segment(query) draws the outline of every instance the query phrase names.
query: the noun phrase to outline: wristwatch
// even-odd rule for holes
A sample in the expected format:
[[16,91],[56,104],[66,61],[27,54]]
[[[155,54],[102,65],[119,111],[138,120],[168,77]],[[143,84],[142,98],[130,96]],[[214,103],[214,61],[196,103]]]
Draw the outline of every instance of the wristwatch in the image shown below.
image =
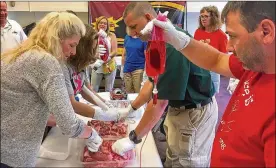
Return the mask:
[[136,132],[135,134],[135,130],[132,130],[129,134],[129,139],[135,143],[133,144],[139,144],[142,140],[143,139],[138,140],[137,137]]

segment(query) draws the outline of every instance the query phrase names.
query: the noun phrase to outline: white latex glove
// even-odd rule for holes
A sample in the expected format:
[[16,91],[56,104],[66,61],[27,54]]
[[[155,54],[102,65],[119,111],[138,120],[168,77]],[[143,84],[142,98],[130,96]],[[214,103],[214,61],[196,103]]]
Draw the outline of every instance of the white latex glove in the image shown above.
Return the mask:
[[119,116],[119,120],[122,120],[126,118],[132,118],[136,116],[133,115],[135,110],[133,109],[131,105],[130,105],[126,108],[122,108],[118,109]]
[[[156,19],[151,20],[140,33],[144,35],[152,33],[153,25],[155,25],[163,29],[164,31],[164,33],[165,41],[173,46],[178,50],[181,50],[185,48],[189,43],[191,38],[183,32],[176,30],[176,29],[169,19],[166,20],[168,21],[160,21],[155,18]],[[167,15],[168,13],[167,11],[162,14]]]
[[113,152],[117,153],[119,155],[123,156],[125,153],[126,152],[135,148],[136,145],[128,138],[130,137],[125,137],[127,138],[123,138],[116,141],[112,146],[112,148]]
[[100,67],[101,67],[104,62],[103,60],[99,59],[97,59],[95,63],[93,65],[93,69],[96,70]]
[[104,38],[107,38],[107,33],[102,29],[100,29],[98,33],[98,35]]
[[103,56],[106,52],[107,49],[103,46],[105,45],[100,45],[102,44],[98,45],[98,50],[99,56]]
[[121,65],[120,76],[122,80],[123,78],[124,74],[123,71],[124,67],[125,66]]
[[104,121],[118,121],[119,117],[118,109],[114,108],[110,108],[107,110],[106,111],[101,109],[96,108],[95,111],[93,119]]
[[111,102],[105,101],[105,103],[108,107],[109,108],[116,108],[110,103]]
[[97,152],[103,141],[101,137],[98,134],[96,130],[92,128],[92,130],[93,130],[91,135],[87,140],[86,144],[88,148],[89,151],[93,152]]

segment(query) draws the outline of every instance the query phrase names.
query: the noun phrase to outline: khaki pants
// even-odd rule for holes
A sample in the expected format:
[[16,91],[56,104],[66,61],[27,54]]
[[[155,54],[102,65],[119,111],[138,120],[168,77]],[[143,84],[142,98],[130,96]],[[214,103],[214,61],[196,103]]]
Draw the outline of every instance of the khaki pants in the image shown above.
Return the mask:
[[169,107],[168,113],[164,123],[164,129],[165,129],[168,146],[166,153],[166,161],[164,165],[166,167],[209,167],[211,151],[215,134],[215,128],[217,123],[218,117],[218,108],[217,103],[214,97],[212,99],[213,101],[206,105],[202,107],[192,109],[178,108]]
[[124,77],[125,87],[127,93],[139,93],[140,91],[141,83],[143,79],[143,74],[144,70],[143,69],[139,69],[137,70],[136,70],[132,72],[128,73],[124,73]]

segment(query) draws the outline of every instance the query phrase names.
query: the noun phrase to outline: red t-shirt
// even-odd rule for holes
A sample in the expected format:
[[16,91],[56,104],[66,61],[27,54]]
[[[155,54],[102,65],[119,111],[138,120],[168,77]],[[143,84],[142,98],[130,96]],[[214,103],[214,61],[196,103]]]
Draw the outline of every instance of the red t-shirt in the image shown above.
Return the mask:
[[217,31],[213,32],[210,33],[205,31],[201,29],[197,29],[195,33],[194,38],[195,39],[202,42],[206,43],[217,49],[221,52],[225,53],[227,52],[226,48],[227,42],[228,40],[226,35],[222,30],[218,29]]
[[275,167],[275,74],[269,74],[259,73],[243,69],[242,65],[235,56],[231,56],[229,62],[230,69],[233,75],[240,80],[238,85],[230,100],[219,126],[217,132],[213,145],[211,160],[211,167]]

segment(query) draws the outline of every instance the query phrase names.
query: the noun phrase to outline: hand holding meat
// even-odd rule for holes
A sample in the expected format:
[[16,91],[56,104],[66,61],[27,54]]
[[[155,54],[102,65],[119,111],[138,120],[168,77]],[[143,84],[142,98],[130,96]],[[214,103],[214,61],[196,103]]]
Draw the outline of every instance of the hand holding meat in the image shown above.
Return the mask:
[[134,142],[133,142],[128,138],[130,137],[125,137],[127,138],[123,138],[116,141],[112,146],[112,148],[113,152],[117,153],[119,155],[124,156],[125,153],[135,148],[135,146]]
[[98,134],[96,130],[92,128],[92,130],[93,130],[91,135],[87,140],[87,144],[86,144],[88,148],[89,151],[93,152],[97,152],[103,141],[101,137]]

